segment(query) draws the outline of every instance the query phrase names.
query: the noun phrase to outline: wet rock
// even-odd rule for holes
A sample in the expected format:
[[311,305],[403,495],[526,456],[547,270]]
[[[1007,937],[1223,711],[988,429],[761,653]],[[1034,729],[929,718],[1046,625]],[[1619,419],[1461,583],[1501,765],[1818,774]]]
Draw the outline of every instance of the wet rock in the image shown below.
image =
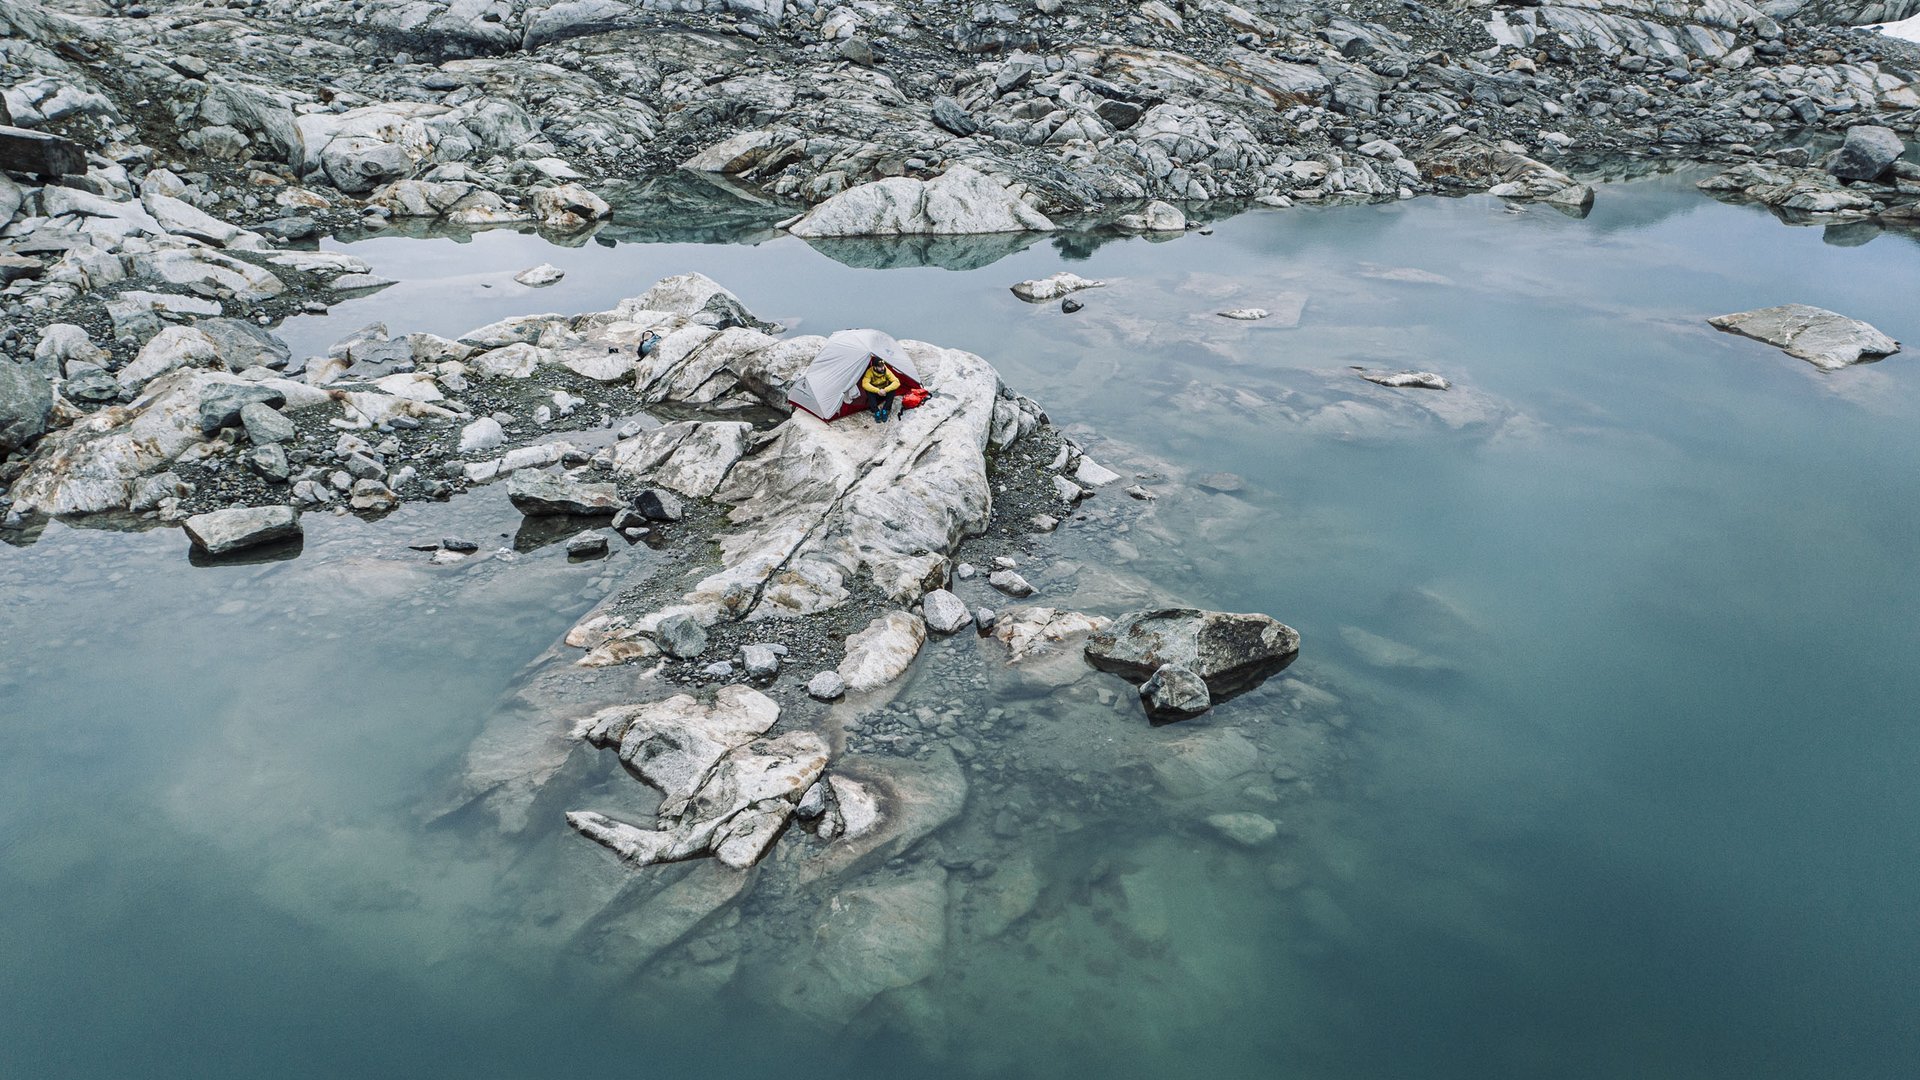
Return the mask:
[[609,217],[613,211],[607,202],[579,184],[568,183],[536,191],[534,198],[534,206],[542,224],[550,228],[569,231],[582,228],[594,221]]
[[1798,304],[1791,304],[1714,317],[1708,320],[1714,327],[1771,344],[1828,372],[1897,353],[1901,345],[1869,324],[1824,309]]
[[1267,318],[1271,313],[1266,309],[1255,307],[1251,308],[1238,308],[1221,311],[1216,314],[1226,318],[1242,321],[1254,321]]
[[1084,308],[1084,303],[1070,297],[1061,301],[1060,309],[1063,313],[1070,314],[1074,313]]
[[980,607],[973,610],[973,619],[976,626],[983,634],[995,629],[997,621],[997,614],[992,608]]
[[530,287],[543,287],[556,283],[564,278],[565,272],[551,265],[544,264],[524,270],[514,276],[515,282]]
[[1391,373],[1362,371],[1358,374],[1362,379],[1380,385],[1392,388],[1418,388],[1444,391],[1451,388],[1450,382],[1438,374],[1422,371],[1404,371]]
[[1867,181],[1876,180],[1897,161],[1905,151],[1905,143],[1892,128],[1862,124],[1848,128],[1842,146],[1832,154],[1826,166],[1829,173],[1841,179]]
[[1169,664],[1159,667],[1139,688],[1139,695],[1150,718],[1159,721],[1183,720],[1206,712],[1212,705],[1211,695],[1205,682],[1198,674],[1183,666]]
[[922,613],[929,628],[943,634],[956,632],[970,623],[973,619],[964,602],[956,594],[944,589],[936,589],[925,594],[922,599]]
[[921,234],[968,234],[1054,230],[1053,222],[1020,199],[1021,192],[998,179],[964,165],[954,165],[935,179],[923,181],[907,177],[891,177],[858,185],[821,202],[788,228],[791,233],[805,238]]
[[1106,287],[1106,281],[1083,278],[1070,272],[1062,271],[1045,278],[1023,281],[1012,286],[1011,291],[1020,299],[1035,303],[1050,301],[1084,289]]
[[1156,200],[1149,203],[1141,213],[1124,215],[1115,221],[1117,227],[1136,232],[1177,232],[1185,230],[1187,223],[1184,213],[1176,207],[1166,202]]
[[1198,486],[1209,491],[1226,494],[1242,491],[1246,485],[1244,479],[1235,474],[1227,472],[1218,472],[1200,476],[1195,482]]
[[1240,847],[1255,848],[1269,844],[1277,834],[1278,828],[1272,820],[1257,814],[1243,812],[1214,814],[1206,818],[1207,825],[1228,841]]
[[603,556],[608,553],[609,547],[607,538],[603,533],[589,530],[574,535],[567,540],[565,549],[569,557],[583,558]]
[[821,671],[811,678],[806,685],[807,693],[816,699],[824,701],[836,701],[846,693],[847,687],[844,679],[835,671]]
[[701,655],[707,648],[708,638],[704,628],[692,616],[682,613],[667,616],[659,621],[654,632],[654,637],[664,652],[671,656],[682,659],[689,659]]
[[46,431],[53,407],[53,390],[50,381],[25,367],[0,359],[0,456],[10,453],[37,438]]
[[513,473],[508,482],[508,496],[514,507],[527,516],[548,516],[568,514],[586,515],[611,514],[621,508],[621,500],[616,485],[608,483],[582,483],[567,477],[533,469],[522,469]]
[[182,524],[194,546],[214,556],[301,536],[302,532],[298,512],[286,505],[251,508],[230,508],[192,516]]
[[1035,591],[1034,587],[1023,577],[1012,569],[995,570],[988,578],[989,584],[1005,594],[1018,598],[1030,597]]
[[1299,653],[1299,636],[1294,630],[1263,614],[1235,614],[1184,608],[1138,611],[1121,617],[1089,637],[1084,654],[1095,667],[1143,682],[1165,665],[1182,666],[1200,677],[1217,700],[1247,690],[1287,667]]
[[896,611],[875,618],[862,630],[848,637],[845,657],[836,669],[849,691],[871,690],[891,682],[906,671],[924,643],[927,625],[919,616]]

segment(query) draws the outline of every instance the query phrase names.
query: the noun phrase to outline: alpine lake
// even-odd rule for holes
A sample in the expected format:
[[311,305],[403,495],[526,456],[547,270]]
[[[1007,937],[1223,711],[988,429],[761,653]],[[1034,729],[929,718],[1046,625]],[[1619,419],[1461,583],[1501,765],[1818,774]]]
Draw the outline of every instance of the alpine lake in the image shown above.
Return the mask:
[[[1301,657],[1285,674],[1191,722],[1152,726],[1124,681],[1083,670],[1020,671],[973,632],[931,641],[885,714],[859,720],[866,753],[897,752],[965,778],[960,812],[888,869],[906,900],[876,905],[857,977],[881,980],[870,1005],[806,959],[826,912],[751,882],[725,914],[641,964],[618,910],[636,875],[546,805],[518,832],[443,809],[445,791],[524,670],[652,548],[571,562],[555,537],[527,533],[499,486],[370,521],[312,513],[297,558],[197,563],[178,528],[122,531],[53,522],[0,555],[0,1075],[23,1078],[492,1077],[1912,1077],[1920,1039],[1920,369],[1910,351],[1833,374],[1705,324],[1708,316],[1794,301],[1830,308],[1920,345],[1920,237],[1859,227],[1799,228],[1702,196],[1686,173],[1607,182],[1584,220],[1486,197],[1244,211],[1165,242],[1093,232],[812,246],[771,229],[781,210],[638,192],[598,237],[569,248],[517,231],[331,239],[399,284],[277,328],[299,357],[372,322],[451,336],[514,313],[599,311],[671,274],[700,270],[797,333],[861,325],[978,353],[1151,502],[1106,487],[1054,531],[1008,546],[1045,605],[1105,613],[1171,603],[1272,614],[1303,634]],[[643,794],[610,758],[565,774],[555,807],[620,810]],[[1020,302],[1007,286],[1064,269],[1106,281],[1074,312]],[[407,546],[451,533],[479,538],[486,554],[450,569]],[[1452,390],[1384,389],[1353,368],[1443,373]],[[1207,822],[1219,814],[1260,814],[1277,834],[1238,843]],[[542,261],[567,274],[541,290],[511,280]],[[972,605],[1010,606],[978,578],[956,587]]]

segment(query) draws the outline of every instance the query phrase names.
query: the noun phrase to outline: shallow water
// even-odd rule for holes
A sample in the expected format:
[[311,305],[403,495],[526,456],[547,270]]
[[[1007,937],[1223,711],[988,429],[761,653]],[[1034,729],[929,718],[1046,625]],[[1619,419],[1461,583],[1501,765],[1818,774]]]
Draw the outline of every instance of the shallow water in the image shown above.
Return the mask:
[[[641,979],[579,929],[625,876],[557,820],[513,839],[431,809],[520,672],[599,596],[618,565],[569,563],[551,546],[447,570],[426,567],[405,543],[459,531],[510,549],[518,518],[494,491],[371,524],[316,518],[297,560],[193,568],[179,533],[50,528],[33,546],[0,549],[0,909],[0,1074],[27,1076],[719,1075],[772,1066],[798,1075],[1907,1076],[1920,1056],[1920,793],[1920,687],[1910,615],[1920,604],[1920,380],[1907,353],[1833,375],[1704,325],[1705,316],[1793,300],[1830,307],[1920,343],[1920,249],[1908,238],[1793,229],[1665,178],[1608,186],[1585,221],[1481,199],[1251,212],[1166,243],[1076,237],[933,253],[958,269],[852,267],[784,236],[750,245],[652,242],[560,248],[514,232],[349,244],[399,286],[281,330],[298,351],[315,352],[365,322],[452,334],[515,312],[600,310],[667,274],[699,269],[802,332],[862,324],[982,353],[1111,464],[1160,494],[1151,506],[1103,492],[1083,520],[1019,553],[1049,603],[1115,611],[1140,594],[1275,615],[1302,630],[1303,659],[1281,679],[1190,724],[1153,729],[1099,677],[1044,697],[964,640],[934,647],[901,702],[1028,718],[974,729],[967,811],[936,840],[949,889],[973,903],[1030,868],[1034,899],[1004,934],[956,923],[941,972],[841,1030],[776,1011],[767,992],[815,917],[788,898],[750,896],[715,965],[668,961]],[[1229,735],[1258,747],[1258,770],[1201,793],[1178,792],[1150,765],[1179,741]],[[1005,286],[1063,268],[1110,281],[1073,314],[1017,301]],[[1198,820],[1220,810],[1263,812],[1283,825],[1274,844],[1249,852],[1220,843]],[[1456,384],[1447,394],[1374,389],[1348,366],[1439,370]],[[588,769],[563,779],[581,806],[636,799],[631,781]],[[1228,307],[1282,308],[1283,293],[1306,298],[1298,327],[1217,318]],[[512,273],[545,260],[569,275],[543,291],[512,284]],[[1210,493],[1192,481],[1220,469],[1245,477],[1240,492]],[[841,248],[851,262],[899,261],[896,253]]]

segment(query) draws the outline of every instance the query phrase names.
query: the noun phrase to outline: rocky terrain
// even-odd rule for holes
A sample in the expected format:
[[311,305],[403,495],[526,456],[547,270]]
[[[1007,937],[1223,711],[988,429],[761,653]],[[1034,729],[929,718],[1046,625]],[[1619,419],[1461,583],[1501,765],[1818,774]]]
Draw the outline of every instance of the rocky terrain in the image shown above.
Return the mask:
[[[1096,766],[1042,770],[1019,715],[952,704],[988,676],[1163,722],[1194,717],[1278,674],[1299,651],[1299,636],[1273,619],[1184,609],[1130,582],[1128,611],[1089,613],[1038,599],[1020,543],[1046,535],[1091,495],[1112,522],[1153,498],[1089,457],[978,356],[924,342],[902,342],[936,395],[886,428],[789,416],[784,391],[822,339],[784,336],[713,280],[682,274],[603,312],[508,318],[452,339],[375,324],[308,358],[270,333],[276,320],[387,285],[355,257],[316,249],[322,236],[516,226],[579,244],[629,205],[675,215],[687,176],[734,193],[743,212],[713,214],[716,232],[785,230],[861,266],[990,259],[1064,226],[1175,234],[1226,206],[1486,191],[1579,214],[1592,204],[1590,161],[1623,155],[1726,165],[1701,187],[1803,221],[1920,222],[1920,170],[1903,157],[1920,115],[1913,53],[1850,26],[1913,15],[1920,3],[1571,0],[1552,2],[963,3],[670,0],[151,3],[13,0],[0,25],[0,538],[47,517],[181,527],[204,558],[299,544],[303,513],[365,514],[491,485],[580,559],[642,542],[674,556],[625,582],[540,659],[482,734],[431,817],[482,819],[511,834],[561,819],[649,875],[582,908],[578,934],[606,942],[623,979],[650,962],[722,971],[802,1014],[838,1021],[931,975],[949,941],[989,942],[1038,902],[1033,850],[995,863],[945,857],[934,832],[1003,833],[1004,804],[1064,785],[1098,804]],[[1269,744],[1296,735],[1207,727],[1105,765],[1149,774],[1221,842],[1257,848],[1276,826],[1251,808],[1300,775]],[[1770,309],[1725,324],[1829,367],[1887,354],[1899,344],[1829,312]],[[750,895],[813,926],[808,940],[749,940],[736,912]],[[558,792],[606,757],[632,782],[599,806],[560,805]],[[1389,392],[1460,394],[1431,371],[1361,374]],[[1288,679],[1288,711],[1333,715],[1337,696]],[[1038,303],[1104,284],[1059,275],[1015,288]],[[457,566],[479,545],[447,536],[419,555]],[[1003,805],[954,825],[976,782]],[[938,675],[909,674],[924,649],[953,654]],[[954,236],[1004,233],[1006,247],[952,246]],[[1252,323],[1277,312],[1235,307],[1219,315]]]

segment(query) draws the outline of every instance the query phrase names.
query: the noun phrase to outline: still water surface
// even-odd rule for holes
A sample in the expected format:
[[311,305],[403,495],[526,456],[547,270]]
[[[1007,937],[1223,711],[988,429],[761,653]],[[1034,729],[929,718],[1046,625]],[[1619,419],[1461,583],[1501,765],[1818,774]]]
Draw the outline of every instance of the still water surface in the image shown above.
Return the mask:
[[[572,564],[550,547],[448,573],[409,560],[405,542],[459,531],[509,547],[518,519],[495,491],[366,523],[315,517],[298,560],[193,568],[180,535],[49,527],[34,545],[0,550],[0,1076],[718,1076],[765,1068],[800,1076],[1907,1077],[1920,1057],[1920,633],[1920,379],[1908,354],[1832,375],[1704,325],[1706,315],[1792,301],[1832,307],[1920,344],[1920,245],[1892,234],[1850,247],[1657,179],[1607,186],[1585,221],[1481,199],[1252,212],[1169,242],[1045,240],[976,269],[859,269],[784,237],[749,244],[629,243],[562,248],[506,231],[456,241],[380,238],[345,246],[402,284],[281,331],[307,353],[370,321],[451,335],[514,312],[601,310],[668,274],[700,270],[801,332],[865,325],[982,353],[1114,466],[1146,475],[1163,496],[1121,543],[1097,525],[1060,533],[1063,572],[1041,597],[1099,607],[1103,563],[1186,603],[1275,614],[1305,635],[1294,679],[1345,699],[1307,780],[1282,785],[1282,839],[1264,853],[1224,848],[1151,794],[996,841],[995,860],[1037,853],[1047,897],[1008,938],[926,983],[919,1036],[859,1023],[844,1033],[784,1018],[754,999],[645,992],[570,947],[565,912],[582,882],[614,871],[560,822],[510,843],[424,814],[517,674],[596,599],[625,564]],[[1018,302],[1005,286],[1062,269],[1110,281],[1076,314]],[[1194,723],[1292,731],[1277,684]],[[1453,392],[1374,391],[1349,366],[1439,370]],[[1298,326],[1233,323],[1212,312],[1303,299]],[[568,271],[559,286],[529,291],[510,275],[543,260]],[[1221,469],[1245,477],[1242,491],[1210,495],[1191,479]],[[1135,742],[1161,735],[1117,708],[1105,714]]]

